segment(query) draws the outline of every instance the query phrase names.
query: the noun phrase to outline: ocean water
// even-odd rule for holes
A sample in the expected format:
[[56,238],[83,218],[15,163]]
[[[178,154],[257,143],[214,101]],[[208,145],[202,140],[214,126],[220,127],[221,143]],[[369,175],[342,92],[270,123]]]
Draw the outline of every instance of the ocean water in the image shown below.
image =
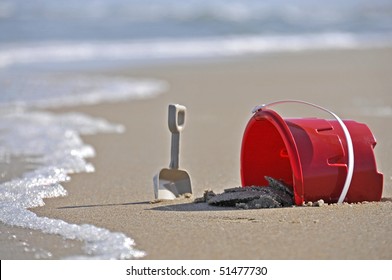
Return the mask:
[[243,0],[191,0],[187,1],[171,0],[87,0],[83,1],[47,0],[32,1],[14,0],[1,0],[0,5],[0,68],[30,64],[70,63],[83,62],[125,62],[130,64],[162,59],[168,59],[235,55],[251,53],[262,53],[283,50],[303,50],[315,48],[327,48],[364,47],[376,45],[390,44],[392,39],[392,3],[388,0],[354,0],[340,1],[336,0],[324,1],[296,0],[292,1],[274,0],[261,1]]
[[61,220],[38,216],[28,209],[44,205],[43,199],[47,198],[65,196],[67,192],[60,183],[70,180],[69,174],[80,172],[94,172],[94,167],[85,160],[95,155],[93,147],[84,144],[80,138],[80,134],[109,133],[121,133],[124,128],[120,125],[109,124],[106,120],[94,119],[82,114],[74,113],[55,115],[45,112],[20,112],[1,114],[0,123],[0,131],[4,132],[0,138],[1,143],[0,158],[3,166],[1,176],[5,178],[12,169],[13,165],[18,164],[15,159],[22,156],[22,162],[31,164],[20,176],[8,178],[0,184],[0,221],[6,225],[22,227],[31,230],[38,230],[48,234],[56,234],[70,240],[79,240],[83,242],[84,256],[69,256],[73,258],[124,259],[144,256],[144,252],[134,249],[134,241],[122,233],[113,232],[87,224],[82,225],[70,224]]
[[250,0],[99,0],[38,0],[34,1],[16,0],[0,0],[0,221],[6,225],[41,231],[47,234],[58,234],[66,239],[83,241],[85,256],[68,256],[74,258],[124,259],[141,257],[145,254],[128,236],[91,225],[76,225],[57,220],[36,216],[29,208],[42,206],[44,198],[63,196],[68,194],[61,184],[70,179],[70,174],[80,172],[94,172],[94,168],[87,159],[95,155],[94,148],[82,142],[80,135],[100,133],[121,133],[125,128],[120,124],[115,124],[75,112],[61,115],[46,112],[45,108],[52,107],[96,104],[102,102],[115,102],[127,99],[153,98],[168,89],[167,82],[149,78],[137,79],[124,76],[109,77],[97,73],[121,66],[132,67],[145,64],[168,63],[179,60],[219,58],[249,55],[266,55],[277,52],[380,47],[392,45],[392,2],[388,0],[349,0],[345,1],[275,0],[256,1]]

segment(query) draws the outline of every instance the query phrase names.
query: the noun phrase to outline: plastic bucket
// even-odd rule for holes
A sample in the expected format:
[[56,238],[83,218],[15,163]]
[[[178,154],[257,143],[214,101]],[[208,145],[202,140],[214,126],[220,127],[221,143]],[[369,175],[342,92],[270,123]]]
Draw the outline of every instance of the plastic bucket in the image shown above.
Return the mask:
[[[280,101],[257,107],[248,123],[243,136],[241,152],[241,176],[242,186],[259,186],[268,185],[265,176],[283,180],[287,184],[293,187],[295,203],[301,206],[304,202],[322,199],[327,203],[343,202],[380,201],[383,187],[383,175],[377,171],[374,150],[376,141],[371,131],[365,124],[356,122],[352,120],[342,120],[333,113],[326,109],[316,105],[301,101]],[[332,114],[336,120],[330,120],[315,118],[283,118],[276,112],[268,108],[274,105],[288,102],[302,103],[316,107]]]

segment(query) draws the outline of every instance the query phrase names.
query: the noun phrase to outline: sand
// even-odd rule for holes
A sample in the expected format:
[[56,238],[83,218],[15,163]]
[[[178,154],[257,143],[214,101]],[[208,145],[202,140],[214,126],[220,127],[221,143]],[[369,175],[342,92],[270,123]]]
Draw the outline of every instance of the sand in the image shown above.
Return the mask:
[[[217,61],[203,61],[113,70],[103,74],[163,79],[169,83],[169,91],[155,98],[118,103],[57,109],[55,112],[77,111],[125,125],[126,132],[122,134],[102,134],[83,137],[84,141],[95,148],[97,156],[88,160],[97,168],[95,173],[71,175],[71,181],[63,184],[70,194],[66,197],[46,200],[46,206],[31,210],[39,215],[61,219],[71,223],[82,224],[86,223],[125,233],[135,240],[137,249],[146,251],[146,259],[392,259],[392,134],[391,130],[392,80],[392,49],[382,49],[279,53],[263,56],[243,57]],[[327,107],[342,117],[367,123],[377,139],[376,154],[379,170],[384,173],[383,202],[348,205],[325,205],[321,207],[303,207],[271,209],[243,210],[210,206],[206,204],[194,204],[191,198],[154,204],[148,203],[154,199],[152,178],[161,168],[169,166],[170,134],[167,125],[167,107],[169,103],[179,103],[188,107],[187,122],[181,138],[180,168],[185,169],[191,174],[194,197],[200,197],[207,188],[218,192],[240,185],[239,160],[242,135],[253,106],[281,99],[300,99]],[[55,258],[62,258],[61,240],[52,240],[44,244]],[[14,246],[2,258],[32,258],[31,254],[18,254]],[[284,109],[284,114],[297,116],[305,108],[291,106]],[[309,114],[316,114],[310,109]]]

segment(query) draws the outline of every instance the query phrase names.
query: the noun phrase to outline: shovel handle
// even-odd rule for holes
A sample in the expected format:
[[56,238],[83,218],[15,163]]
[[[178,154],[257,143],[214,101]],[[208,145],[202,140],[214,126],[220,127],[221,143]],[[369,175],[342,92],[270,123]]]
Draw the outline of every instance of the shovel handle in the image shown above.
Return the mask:
[[183,129],[185,125],[185,117],[186,107],[178,104],[169,104],[168,120],[168,124],[169,128],[172,134],[171,145],[171,160],[169,166],[172,169],[179,169],[179,156],[180,148],[179,150],[180,140],[180,133]]
[[185,125],[185,119],[186,107],[182,105],[176,104],[170,104],[169,106],[168,121],[169,128],[172,133],[178,133],[182,131]]

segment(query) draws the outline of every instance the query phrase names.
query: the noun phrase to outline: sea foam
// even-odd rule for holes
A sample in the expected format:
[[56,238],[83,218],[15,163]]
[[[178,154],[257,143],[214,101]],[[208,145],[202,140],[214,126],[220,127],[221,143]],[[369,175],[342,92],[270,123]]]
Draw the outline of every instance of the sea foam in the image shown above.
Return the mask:
[[0,84],[2,93],[0,96],[0,107],[4,108],[15,107],[37,107],[41,108],[71,106],[74,105],[90,105],[105,102],[116,102],[129,99],[141,99],[154,97],[166,90],[169,85],[164,81],[153,79],[135,79],[127,77],[116,76],[114,77],[98,75],[66,74],[53,74],[45,72],[37,73],[21,73],[5,72],[0,75]]
[[2,158],[8,158],[4,154],[34,158],[35,168],[18,177],[0,184],[0,221],[8,225],[21,227],[33,230],[38,230],[48,234],[57,234],[67,239],[83,241],[85,256],[70,256],[74,258],[122,259],[143,257],[145,253],[134,248],[134,241],[122,233],[114,232],[88,224],[79,225],[71,224],[61,220],[38,216],[28,209],[44,205],[44,199],[63,196],[67,194],[61,183],[69,180],[69,174],[79,172],[94,172],[94,167],[86,161],[86,158],[94,156],[95,152],[91,146],[84,144],[79,135],[90,134],[103,132],[110,133],[118,133],[123,131],[123,126],[109,123],[105,120],[93,118],[79,113],[72,113],[59,115],[43,112],[28,112],[23,111],[14,113],[2,113],[0,120],[0,141],[2,145]]
[[391,45],[391,34],[357,34],[341,32],[325,32],[327,33],[305,34],[275,35],[271,34],[257,35],[213,36],[209,37],[170,39],[166,38],[142,39],[126,41],[70,42],[46,41],[38,43],[10,44],[3,44],[0,48],[0,67],[6,67],[23,64],[34,64],[101,61],[124,61],[136,63],[141,62],[155,62],[163,60],[236,56],[240,55],[269,53],[273,52],[330,49],[339,49],[373,47]]

